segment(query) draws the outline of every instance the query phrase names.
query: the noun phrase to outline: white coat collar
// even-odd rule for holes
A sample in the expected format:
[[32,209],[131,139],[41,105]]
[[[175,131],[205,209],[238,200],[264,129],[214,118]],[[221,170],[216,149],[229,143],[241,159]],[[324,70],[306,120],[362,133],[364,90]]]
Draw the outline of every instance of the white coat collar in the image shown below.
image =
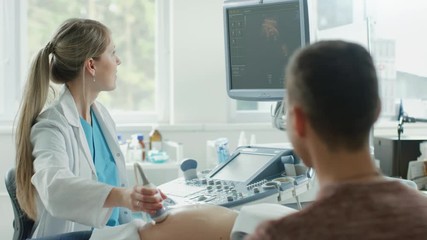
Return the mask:
[[61,106],[63,110],[63,113],[69,124],[75,127],[80,127],[80,116],[77,109],[74,99],[70,92],[68,88],[64,84],[64,87],[62,91],[62,94],[59,101]]
[[79,114],[73,97],[71,93],[66,85],[64,85],[63,91],[61,96],[59,100],[64,116],[70,125],[70,126],[74,127],[74,132],[75,136],[84,152],[87,161],[93,173],[96,177],[96,169],[93,162],[93,158],[89,148],[89,146],[80,121],[80,114]]
[[[75,127],[79,127],[81,126],[80,119],[80,114],[79,114],[73,97],[71,93],[68,88],[65,85],[61,96],[59,101],[63,110],[63,113],[69,124]],[[95,115],[98,119],[103,117],[98,108],[97,105],[96,101],[95,101],[92,106],[92,110],[93,110]],[[103,132],[107,130],[111,136],[111,130],[102,125],[102,128]]]
[[[61,96],[59,102],[63,110],[64,115],[70,125],[76,128],[74,132],[75,132],[76,137],[84,150],[87,160],[94,174],[96,174],[95,165],[94,167],[93,161],[84,131],[81,125],[80,118],[74,99],[70,92],[68,88],[64,85]],[[115,139],[114,129],[108,126],[105,122],[106,120],[102,110],[101,111],[102,107],[98,105],[96,101],[92,104],[92,109],[97,119],[109,147],[113,154],[116,152],[120,152],[113,139]]]

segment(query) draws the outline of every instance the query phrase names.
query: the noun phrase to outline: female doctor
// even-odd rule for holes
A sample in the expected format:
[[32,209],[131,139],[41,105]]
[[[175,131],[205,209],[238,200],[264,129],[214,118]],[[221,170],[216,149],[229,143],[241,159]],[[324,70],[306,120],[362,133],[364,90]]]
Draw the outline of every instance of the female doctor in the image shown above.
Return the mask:
[[[95,101],[100,91],[111,91],[115,89],[117,66],[121,63],[115,52],[115,47],[109,29],[97,21],[85,19],[69,19],[62,24],[47,45],[38,52],[31,66],[19,114],[16,140],[17,150],[16,167],[17,197],[21,207],[29,217],[36,221],[33,237],[41,237],[69,232],[89,230],[105,226],[114,226],[131,221],[132,211],[154,212],[162,207],[161,201],[165,196],[158,197],[157,190],[147,189],[140,186],[128,188],[125,171],[125,162],[117,142],[115,125],[107,110],[99,103]],[[60,95],[52,104],[48,104],[50,85],[50,78],[54,83],[64,84]]]

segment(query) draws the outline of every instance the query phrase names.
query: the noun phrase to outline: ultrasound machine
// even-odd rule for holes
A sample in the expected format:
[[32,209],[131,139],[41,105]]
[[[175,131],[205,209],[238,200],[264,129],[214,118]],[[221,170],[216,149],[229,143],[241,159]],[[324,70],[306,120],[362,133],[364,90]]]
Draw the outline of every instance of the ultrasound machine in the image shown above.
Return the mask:
[[246,146],[242,146],[237,149],[226,162],[222,163],[205,175],[201,176],[197,173],[193,174],[185,174],[187,172],[197,169],[197,162],[192,159],[184,159],[181,165],[181,170],[185,173],[183,177],[161,185],[158,187],[170,198],[169,200],[178,205],[185,205],[199,203],[207,203],[237,209],[246,204],[263,202],[280,203],[293,197],[297,198],[298,195],[310,189],[314,175],[314,171],[302,164],[299,158],[295,155],[291,149]]
[[[277,101],[273,114],[273,126],[281,130],[285,128],[284,104],[282,102],[286,95],[285,82],[285,69],[289,58],[296,50],[309,43],[309,24],[307,0],[224,0],[224,22],[226,78],[228,96],[232,99],[250,101]],[[281,203],[294,197],[298,202],[298,195],[311,188],[314,176],[314,171],[306,167],[295,154],[291,148],[243,146],[236,149],[227,160],[203,176],[197,174],[197,161],[189,159],[184,160],[181,166],[185,176],[159,186],[162,191],[176,204],[208,203],[233,208],[239,208],[243,205],[252,203],[265,202]]]

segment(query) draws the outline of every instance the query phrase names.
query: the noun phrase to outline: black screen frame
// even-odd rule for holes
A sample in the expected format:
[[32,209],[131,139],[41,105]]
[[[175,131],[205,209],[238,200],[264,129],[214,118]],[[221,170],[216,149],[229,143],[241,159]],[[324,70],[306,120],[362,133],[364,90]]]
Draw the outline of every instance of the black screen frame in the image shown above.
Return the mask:
[[299,8],[301,46],[302,47],[310,43],[310,38],[308,7],[307,0],[287,0],[263,1],[226,1],[224,4],[224,27],[226,71],[226,81],[227,93],[230,98],[238,100],[253,101],[282,101],[286,95],[286,90],[284,85],[277,88],[271,88],[267,89],[263,88],[255,89],[247,89],[243,88],[233,89],[232,86],[233,79],[232,78],[231,52],[230,45],[231,47],[229,29],[229,12],[233,10],[244,8],[253,8],[269,6],[280,6],[291,3],[299,3]]
[[[267,153],[255,153],[239,152],[238,154],[234,155],[231,159],[221,166],[222,167],[210,175],[210,178],[221,180],[240,182],[246,182],[251,179],[255,176],[277,156],[275,154]],[[249,176],[246,172],[245,174],[246,174],[244,179],[239,179],[243,177],[237,177],[233,179],[231,179],[232,177],[228,178],[224,178],[219,176],[238,160],[239,164],[244,162],[243,158],[246,158],[244,157],[253,158],[259,157],[261,165],[257,166],[260,168],[251,171]],[[239,172],[235,172],[236,176],[237,175],[242,173],[239,169]],[[253,161],[253,159],[251,162],[247,162],[252,165]]]

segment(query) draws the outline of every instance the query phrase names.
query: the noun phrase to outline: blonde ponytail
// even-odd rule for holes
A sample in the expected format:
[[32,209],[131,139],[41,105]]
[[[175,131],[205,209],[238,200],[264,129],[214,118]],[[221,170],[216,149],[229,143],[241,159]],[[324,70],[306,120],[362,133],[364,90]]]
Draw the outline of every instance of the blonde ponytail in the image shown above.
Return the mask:
[[16,170],[17,198],[21,207],[28,216],[33,219],[36,219],[37,214],[35,202],[35,189],[31,182],[31,178],[34,172],[33,165],[32,146],[30,140],[30,136],[31,128],[45,105],[49,89],[49,48],[43,48],[38,53],[32,63],[24,91],[23,100],[20,107],[17,129],[16,130],[16,147],[17,151],[16,160]]

